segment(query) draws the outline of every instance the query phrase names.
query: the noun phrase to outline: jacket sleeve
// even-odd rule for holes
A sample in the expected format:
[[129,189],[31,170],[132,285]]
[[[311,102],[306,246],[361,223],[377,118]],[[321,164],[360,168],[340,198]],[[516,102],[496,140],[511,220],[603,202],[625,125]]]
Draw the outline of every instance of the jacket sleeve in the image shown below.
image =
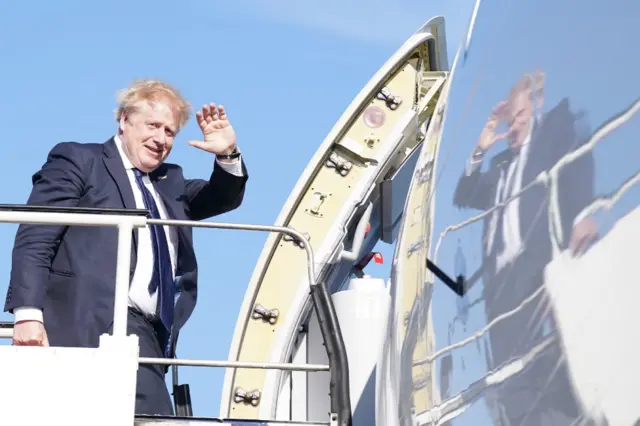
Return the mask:
[[[566,243],[571,234],[571,230],[575,224],[576,220],[581,212],[585,208],[594,200],[595,192],[594,184],[595,182],[595,163],[592,152],[588,151],[567,164],[560,169],[558,176],[558,193],[562,223]],[[577,148],[585,143],[580,142]]]
[[482,172],[481,169],[482,162],[474,163],[469,159],[466,166],[458,182],[454,192],[453,204],[460,208],[471,208],[484,211],[490,208],[493,203],[492,196],[495,192],[488,172]]
[[[63,234],[67,227],[63,225],[43,225],[23,224],[18,227],[12,254],[11,276],[6,298],[5,311],[13,312],[15,308],[26,307],[42,309],[51,265]],[[81,151],[73,141],[58,144],[49,152],[47,160],[41,169],[32,176],[33,187],[26,205],[37,206],[54,206],[73,207],[77,205],[84,191]]]
[[559,211],[564,238],[564,243],[567,244],[576,219],[582,210],[594,200],[595,167],[593,153],[589,151],[569,162],[565,160],[569,154],[586,143],[588,138],[587,134],[581,135],[576,131],[577,117],[570,111],[568,102],[565,98],[555,109],[554,113],[549,115],[547,121],[548,133],[553,136],[541,142],[546,144],[545,151],[554,161],[549,167],[556,167],[559,161],[563,164],[558,173],[557,184]]
[[242,176],[237,176],[228,172],[216,161],[214,164],[214,168],[209,180],[197,179],[185,180],[185,192],[190,212],[190,216],[192,220],[201,220],[231,211],[239,207],[243,200],[246,183],[248,179],[248,175],[244,161],[242,159]]

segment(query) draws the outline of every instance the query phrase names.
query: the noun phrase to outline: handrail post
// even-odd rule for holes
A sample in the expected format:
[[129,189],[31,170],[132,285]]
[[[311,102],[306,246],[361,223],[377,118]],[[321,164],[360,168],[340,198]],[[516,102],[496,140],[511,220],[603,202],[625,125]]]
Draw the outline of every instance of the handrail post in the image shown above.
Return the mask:
[[128,295],[130,274],[131,252],[133,225],[131,221],[125,219],[117,225],[118,231],[117,256],[114,307],[113,336],[125,337],[127,330],[127,317]]

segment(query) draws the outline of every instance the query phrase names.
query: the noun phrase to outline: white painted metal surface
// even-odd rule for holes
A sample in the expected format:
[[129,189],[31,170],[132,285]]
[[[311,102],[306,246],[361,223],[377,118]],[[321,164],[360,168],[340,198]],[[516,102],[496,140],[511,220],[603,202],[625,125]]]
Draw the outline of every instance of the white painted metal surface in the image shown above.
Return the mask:
[[0,400],[3,408],[2,425],[47,425],[84,426],[88,424],[97,426],[132,425],[134,417],[138,345],[138,336],[115,336],[103,335],[100,339],[100,347],[95,349],[79,348],[56,348],[0,346],[0,374],[3,384],[0,388]]
[[640,375],[640,366],[636,360],[638,343],[640,339],[640,327],[636,321],[629,321],[629,314],[635,311],[640,294],[640,288],[635,280],[628,279],[637,275],[637,251],[629,248],[635,247],[640,239],[640,209],[636,208],[618,221],[615,227],[588,252],[582,257],[574,258],[568,250],[561,253],[547,266],[545,273],[545,288],[549,293],[554,308],[571,378],[583,406],[593,418],[613,426],[632,425],[640,416],[640,406],[634,391],[637,386],[637,379]]
[[352,278],[346,290],[338,292],[332,296],[337,314],[341,325],[341,330],[346,348],[349,365],[350,395],[354,426],[363,426],[375,424],[375,394],[377,371],[386,330],[389,310],[390,298],[384,279],[366,277],[360,278]]
[[[321,421],[326,418],[327,414],[331,411],[330,406],[330,400],[328,392],[330,380],[330,373],[319,372],[313,374],[307,375],[306,391],[307,409],[307,421]],[[308,325],[307,340],[307,362],[314,363],[327,363],[328,359],[318,321],[317,316],[313,315]]]

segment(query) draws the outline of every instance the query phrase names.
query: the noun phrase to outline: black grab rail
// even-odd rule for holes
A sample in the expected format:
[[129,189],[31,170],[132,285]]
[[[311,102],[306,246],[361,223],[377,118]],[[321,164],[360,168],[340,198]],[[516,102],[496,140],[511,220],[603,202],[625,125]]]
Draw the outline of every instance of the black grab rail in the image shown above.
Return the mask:
[[311,296],[318,320],[320,329],[324,340],[329,363],[330,379],[331,411],[337,415],[337,426],[352,426],[352,414],[350,398],[349,367],[346,349],[334,304],[327,287],[325,279],[321,279],[316,285],[311,287]]

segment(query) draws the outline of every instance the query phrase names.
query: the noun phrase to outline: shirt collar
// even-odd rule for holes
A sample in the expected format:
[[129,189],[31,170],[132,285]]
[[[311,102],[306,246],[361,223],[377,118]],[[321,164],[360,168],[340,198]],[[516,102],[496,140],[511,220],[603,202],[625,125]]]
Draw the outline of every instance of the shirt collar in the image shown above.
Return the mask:
[[123,144],[122,140],[120,139],[118,135],[115,135],[114,140],[123,163],[125,170],[130,170],[134,168],[134,167],[124,151]]

